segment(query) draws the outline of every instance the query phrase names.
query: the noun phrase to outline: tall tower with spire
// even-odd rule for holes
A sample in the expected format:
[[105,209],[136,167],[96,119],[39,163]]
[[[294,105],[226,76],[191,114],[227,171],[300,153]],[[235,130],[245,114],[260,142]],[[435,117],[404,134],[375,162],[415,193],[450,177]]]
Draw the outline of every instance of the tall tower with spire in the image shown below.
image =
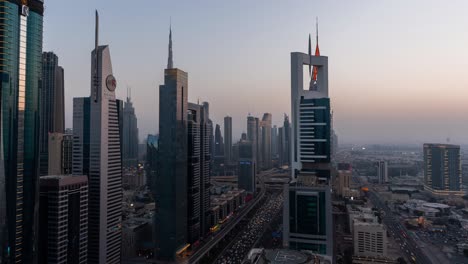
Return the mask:
[[158,170],[160,177],[157,177],[154,191],[156,203],[158,207],[155,217],[156,237],[155,236],[156,250],[155,254],[158,259],[165,260],[174,260],[176,256],[176,252],[181,252],[189,247],[188,240],[188,201],[187,197],[188,179],[188,170],[187,166],[188,162],[188,121],[188,74],[180,69],[173,68],[172,55],[172,32],[170,27],[169,44],[168,65],[164,72],[164,84],[159,86],[159,137]]
[[117,83],[112,73],[112,68],[109,45],[99,45],[98,41],[99,33],[99,17],[96,10],[95,47],[91,54],[91,97],[74,98],[73,104],[73,175],[87,175],[89,187],[88,206],[88,250],[87,263],[99,264],[104,263],[120,264],[121,238],[122,203],[121,125],[122,101],[116,99],[115,91]]
[[167,69],[172,69],[173,67],[173,60],[172,43],[172,27],[170,23],[169,41],[168,48],[168,58]]

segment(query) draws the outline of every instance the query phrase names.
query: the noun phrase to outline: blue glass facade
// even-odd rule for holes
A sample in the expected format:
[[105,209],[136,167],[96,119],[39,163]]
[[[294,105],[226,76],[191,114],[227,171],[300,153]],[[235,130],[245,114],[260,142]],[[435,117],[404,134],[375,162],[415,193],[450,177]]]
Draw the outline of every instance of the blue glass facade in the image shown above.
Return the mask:
[[16,263],[34,263],[37,254],[36,237],[36,231],[38,207],[39,127],[39,90],[41,85],[43,8],[41,1],[29,1],[28,6],[21,6],[18,1],[0,1],[0,64],[1,96],[0,104],[2,125],[1,132],[3,163],[3,172],[5,179],[6,206],[8,223],[8,245],[1,248],[8,248],[10,260]]

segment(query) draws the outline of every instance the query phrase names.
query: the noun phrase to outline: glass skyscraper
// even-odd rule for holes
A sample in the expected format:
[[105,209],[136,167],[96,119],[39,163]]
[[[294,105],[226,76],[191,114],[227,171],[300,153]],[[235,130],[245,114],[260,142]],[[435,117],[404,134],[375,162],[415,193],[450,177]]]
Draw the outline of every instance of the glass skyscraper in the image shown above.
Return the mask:
[[1,118],[0,127],[1,147],[0,183],[5,190],[0,192],[4,197],[0,197],[1,203],[7,204],[0,204],[0,225],[7,222],[8,228],[0,227],[1,259],[9,258],[12,263],[34,263],[37,258],[37,231],[39,154],[39,92],[41,83],[43,14],[43,2],[36,0],[25,1],[1,0],[0,5],[0,100]]

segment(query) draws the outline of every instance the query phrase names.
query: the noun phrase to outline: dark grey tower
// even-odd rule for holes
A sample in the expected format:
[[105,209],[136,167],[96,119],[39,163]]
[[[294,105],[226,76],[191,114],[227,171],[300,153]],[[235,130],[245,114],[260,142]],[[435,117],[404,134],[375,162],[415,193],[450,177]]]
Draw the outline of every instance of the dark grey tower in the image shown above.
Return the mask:
[[138,164],[138,131],[137,118],[135,113],[135,109],[131,100],[131,96],[132,95],[128,96],[123,109],[123,128],[122,135],[123,139],[122,142],[123,166],[128,167],[136,167]]
[[58,65],[58,56],[52,52],[44,52],[42,55],[42,88],[40,94],[40,141],[39,145],[40,149],[40,175],[43,176],[48,174],[48,141],[49,133],[64,133],[65,126],[64,117],[64,69]]
[[[165,78],[164,85],[160,85],[159,138],[159,146],[158,171],[160,174],[156,181],[156,202],[158,206],[155,219],[156,233],[156,255],[158,259],[174,260],[177,251],[184,248],[187,243],[187,119],[188,103],[187,99],[188,93],[188,74],[180,69],[172,68],[172,63],[168,63],[168,69],[165,70]],[[171,51],[171,41],[168,49]],[[169,57],[172,56],[170,52]]]
[[201,195],[200,191],[201,171],[201,155],[202,157],[201,148],[201,120],[200,113],[201,108],[199,104],[188,103],[188,163],[187,182],[187,206],[188,210],[187,212],[188,224],[187,222],[188,230],[188,243],[192,244],[198,240],[199,240],[201,233]]
[[228,116],[224,117],[224,148],[225,164],[230,164],[232,161],[232,117]]

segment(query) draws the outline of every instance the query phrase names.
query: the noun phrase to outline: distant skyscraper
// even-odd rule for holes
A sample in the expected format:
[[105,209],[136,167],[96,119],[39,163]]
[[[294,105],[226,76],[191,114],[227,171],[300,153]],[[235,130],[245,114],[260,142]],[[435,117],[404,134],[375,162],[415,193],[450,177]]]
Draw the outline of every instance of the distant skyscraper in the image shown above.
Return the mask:
[[123,138],[122,143],[123,165],[126,167],[136,167],[138,164],[138,131],[137,118],[135,113],[135,109],[131,100],[130,96],[128,96],[123,109],[123,127],[122,136]]
[[64,113],[64,71],[62,67],[58,66],[58,57],[52,52],[44,52],[42,55],[42,87],[40,93],[40,121],[41,125],[40,130],[40,140],[39,144],[40,150],[40,175],[47,175],[48,171],[48,165],[49,161],[48,156],[48,143],[49,133],[63,133],[65,128]]
[[289,121],[289,117],[285,114],[284,117],[283,128],[282,126],[279,130],[278,141],[279,163],[281,165],[290,165],[291,157],[291,143],[290,136],[291,130]]
[[[328,96],[328,58],[323,56],[307,54],[294,52],[291,55],[291,87],[292,125],[291,142],[292,146],[291,183],[285,186],[285,198],[283,218],[283,238],[284,246],[288,248],[310,250],[322,254],[333,256],[333,224],[331,200],[330,179],[331,174],[330,143],[331,118],[330,113],[330,100]],[[309,71],[311,82],[307,90],[304,90],[303,72],[304,65],[313,66],[314,71]]]
[[39,263],[70,263],[83,264],[87,263],[87,246],[88,224],[87,216],[88,212],[88,185],[86,176],[69,176],[60,175],[56,176],[44,176],[40,178],[40,183],[39,238],[41,242],[39,246]]
[[379,161],[378,164],[378,179],[379,183],[383,184],[388,182],[388,163],[385,161]]
[[[255,163],[258,167],[258,160],[259,154],[258,156],[259,149],[257,148],[258,146],[258,142],[259,138],[258,137],[259,133],[258,118],[249,115],[247,118],[247,140],[251,142],[252,145],[253,157]],[[258,170],[257,168],[254,169]]]
[[262,138],[262,146],[261,144],[262,150],[262,159],[263,157],[262,169],[266,170],[272,168],[271,142],[272,119],[272,115],[269,113],[265,113],[263,116],[261,124]]
[[152,192],[154,192],[155,188],[156,178],[158,174],[157,172],[158,150],[158,144],[159,136],[157,135],[153,135],[149,134],[147,138],[146,145],[147,149],[146,154],[146,164],[145,162],[146,177],[147,185]]
[[278,155],[278,129],[276,125],[274,125],[271,130],[271,158],[273,159],[277,159]]
[[221,134],[221,130],[219,124],[216,124],[215,133],[215,156],[223,156],[223,138]]
[[8,218],[0,220],[0,225],[7,223],[8,228],[0,227],[0,259],[6,260],[8,258],[11,263],[37,263],[37,235],[39,183],[39,143],[40,135],[39,104],[42,68],[43,2],[38,0],[22,1],[9,1],[0,1],[0,51],[1,55],[0,72],[0,84],[1,140],[0,159],[4,159],[0,167],[0,182],[4,191],[0,191],[0,195],[6,195],[0,198],[0,210],[4,210],[6,205],[7,213],[0,211],[0,218]]
[[160,85],[159,140],[158,170],[159,176],[157,178],[156,185],[155,198],[158,205],[155,217],[156,237],[156,255],[158,259],[173,260],[177,252],[184,249],[188,246],[187,240],[187,145],[188,77],[187,73],[179,69],[172,67],[172,41],[170,40],[169,50],[170,50],[168,67],[165,71],[165,77],[164,85]]
[[98,15],[96,10],[96,32],[95,47],[91,55],[91,97],[74,98],[73,113],[73,175],[87,175],[89,187],[88,208],[88,263],[120,263],[121,239],[122,205],[121,129],[122,115],[121,102],[115,98],[116,81],[112,74],[112,67],[109,46],[98,46]]
[[437,194],[444,195],[465,195],[461,188],[462,179],[461,174],[461,165],[460,146],[456,145],[442,144],[424,144],[424,169],[425,189]]
[[253,145],[251,141],[247,140],[241,140],[238,144],[239,151],[238,166],[238,188],[243,189],[250,193],[254,193],[256,188],[255,181],[255,174],[256,168],[255,159],[253,151]]
[[50,133],[49,136],[49,146],[48,150],[49,154],[48,175],[65,175],[72,174],[73,136],[72,134]]
[[226,164],[230,164],[232,161],[232,117],[228,116],[227,116],[225,117],[224,118],[224,143],[225,147],[224,151],[225,161]]

